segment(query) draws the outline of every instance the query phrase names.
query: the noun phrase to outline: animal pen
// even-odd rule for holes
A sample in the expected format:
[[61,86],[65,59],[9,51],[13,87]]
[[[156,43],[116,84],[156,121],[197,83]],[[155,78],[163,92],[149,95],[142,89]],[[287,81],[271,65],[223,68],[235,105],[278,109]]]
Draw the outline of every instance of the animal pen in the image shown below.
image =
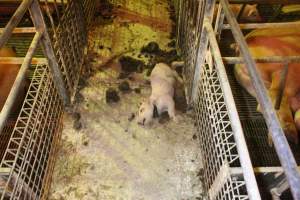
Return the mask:
[[[242,30],[276,27],[289,27],[300,26],[300,22],[245,23],[239,25],[230,7],[229,2],[233,4],[298,4],[297,0],[256,0],[185,0],[175,0],[170,2],[174,7],[176,27],[176,46],[182,55],[185,65],[183,72],[186,99],[193,112],[194,128],[193,133],[199,145],[197,150],[200,154],[203,165],[201,173],[204,186],[204,199],[249,199],[253,200],[266,199],[300,199],[300,177],[299,173],[300,155],[300,147],[293,144],[289,144],[282,129],[262,79],[256,70],[255,63],[285,63],[285,76],[288,69],[288,64],[300,62],[300,56],[274,57],[251,57]],[[1,160],[0,171],[0,187],[1,199],[48,199],[49,192],[63,127],[63,113],[72,110],[81,74],[84,70],[88,43],[88,32],[94,19],[97,2],[92,0],[43,0],[13,1],[18,7],[11,18],[7,20],[0,30],[0,48],[14,45],[18,34],[31,39],[31,43],[19,44],[17,53],[19,57],[0,57],[0,64],[22,64],[18,74],[0,115]],[[243,90],[234,78],[232,64],[245,63],[251,77],[263,115],[256,111],[257,101]],[[227,44],[221,44],[225,30],[231,33],[241,52],[241,57],[224,56],[222,50]],[[11,113],[20,87],[29,72],[30,84],[19,114]],[[284,73],[280,79],[281,88],[276,103],[280,105],[282,91],[284,90],[285,78]],[[29,11],[33,26],[23,26],[24,16]],[[267,132],[271,133],[274,147],[268,147]],[[112,0],[111,4],[121,6],[125,4],[126,0]],[[219,10],[214,18],[214,10]],[[271,179],[271,184],[266,182]]]

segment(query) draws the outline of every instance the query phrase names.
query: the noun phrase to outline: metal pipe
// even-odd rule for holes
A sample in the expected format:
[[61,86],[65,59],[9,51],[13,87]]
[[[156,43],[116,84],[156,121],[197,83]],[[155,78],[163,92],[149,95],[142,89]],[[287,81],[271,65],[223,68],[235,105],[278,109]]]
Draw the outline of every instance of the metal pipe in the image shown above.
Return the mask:
[[[270,5],[275,4],[281,4],[285,5],[292,4],[299,4],[299,0],[229,0],[229,3],[232,4],[272,4]],[[219,2],[222,0],[217,0],[217,2]]]
[[13,85],[0,114],[0,133],[1,133],[8,118],[11,110],[14,104],[15,100],[22,85],[26,75],[26,71],[27,71],[31,62],[31,60],[36,49],[39,41],[41,38],[43,34],[40,32],[36,32],[36,33],[33,39],[26,55],[19,71]]
[[240,21],[241,18],[243,13],[244,13],[245,9],[247,5],[248,4],[242,4],[242,6],[239,12],[237,17],[237,21]]
[[[22,27],[18,28],[14,28],[12,32],[12,34],[25,33],[35,33],[36,31],[35,27]],[[5,29],[6,28],[0,28],[0,33],[3,33]]]
[[12,33],[14,28],[18,25],[28,8],[31,4],[33,0],[23,0],[21,4],[17,9],[5,27],[1,36],[0,37],[0,49],[4,46],[10,37]]
[[53,76],[54,81],[55,85],[58,90],[61,97],[64,103],[64,105],[69,105],[70,103],[70,95],[66,89],[66,85],[64,81],[62,73],[58,65],[58,64],[51,42],[49,35],[47,31],[46,25],[43,19],[43,16],[37,0],[33,0],[31,7],[29,9],[32,20],[37,30],[43,30],[43,36],[41,39],[41,44],[43,48],[44,54],[45,56],[48,60],[50,70]]
[[239,47],[241,53],[244,58],[246,65],[254,87],[257,97],[258,101],[262,108],[264,117],[266,121],[269,131],[271,134],[274,145],[281,164],[283,168],[288,181],[291,188],[292,193],[295,200],[300,200],[300,175],[297,170],[296,162],[283,131],[278,120],[276,113],[273,107],[270,99],[267,94],[267,90],[266,89],[263,81],[260,77],[259,73],[257,70],[255,62],[252,58],[250,53],[246,42],[233,13],[229,8],[229,4],[227,0],[220,0],[223,7],[227,21],[231,25],[231,29],[234,37]]
[[250,200],[259,200],[261,199],[254,173],[246,142],[241,124],[232,93],[226,73],[218,45],[217,40],[215,36],[213,28],[209,20],[206,17],[204,20],[204,26],[208,33],[210,48],[212,54],[214,59],[216,68],[219,74],[221,85],[223,91],[224,97],[228,111],[228,114],[231,122],[231,126],[234,134],[235,141],[237,145],[238,154],[240,155],[239,158],[243,172],[244,177],[249,197]]
[[[0,57],[0,64],[21,64],[23,63],[25,58],[23,57]],[[43,58],[32,58],[31,63],[32,64],[34,65],[39,64],[47,64],[47,59]]]
[[[198,85],[200,77],[200,70],[203,66],[205,61],[205,56],[202,55],[204,55],[203,52],[206,52],[208,43],[207,31],[206,30],[203,26],[202,29],[200,39],[200,43],[197,50],[197,54],[195,67],[193,81],[192,86],[191,97],[192,95],[191,101],[188,102],[194,103],[196,100],[198,93],[197,88],[198,90]],[[204,17],[206,17],[211,21],[212,21],[215,3],[216,0],[207,0],[206,5],[205,3]]]
[[[300,25],[300,22],[298,21],[296,22],[290,22],[272,23],[255,23],[239,24],[240,29],[256,29],[273,28],[293,28]],[[222,28],[225,29],[231,29],[231,28],[230,24],[223,24]]]
[[286,63],[285,63],[282,71],[280,77],[279,89],[278,93],[276,97],[275,106],[274,106],[276,110],[279,110],[281,103],[285,87],[286,83],[287,76],[288,72],[288,65],[290,64]]
[[[260,57],[253,57],[254,61],[257,63],[300,63],[300,56],[264,56]],[[227,64],[241,64],[245,62],[243,58],[244,57],[222,57],[223,61]]]

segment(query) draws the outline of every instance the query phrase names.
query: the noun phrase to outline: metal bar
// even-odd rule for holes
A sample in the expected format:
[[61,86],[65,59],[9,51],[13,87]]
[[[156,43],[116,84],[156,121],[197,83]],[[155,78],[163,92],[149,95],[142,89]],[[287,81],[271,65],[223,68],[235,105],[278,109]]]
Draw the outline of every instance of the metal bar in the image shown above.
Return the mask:
[[[300,22],[283,22],[281,23],[255,23],[239,24],[240,29],[255,29],[272,28],[293,28],[300,25]],[[225,24],[221,27],[224,29],[231,29],[231,28],[230,24]]]
[[221,4],[218,4],[218,8],[217,15],[215,21],[215,28],[214,28],[217,39],[219,41],[221,37],[221,34],[224,21],[225,16],[224,14],[224,10],[223,12]]
[[[283,172],[283,168],[281,167],[254,167],[254,173],[260,174],[263,173],[274,173]],[[244,174],[243,173],[243,169],[242,171],[241,167],[232,167],[230,168],[231,174],[236,175]],[[299,168],[297,168],[300,173],[300,166],[297,167]]]
[[37,30],[44,30],[44,33],[42,39],[41,37],[41,42],[43,49],[45,57],[48,59],[49,67],[52,73],[55,84],[64,103],[64,105],[68,105],[70,102],[70,95],[67,90],[66,87],[61,70],[59,68],[52,45],[51,46],[51,41],[47,31],[46,25],[44,21],[42,13],[37,0],[33,0],[31,7],[29,9],[32,19],[33,22]]
[[[57,31],[57,27],[56,29],[55,24],[52,16],[50,12],[49,13],[49,9],[46,9],[46,13],[50,21],[51,26],[53,34],[54,39],[58,42],[58,45],[59,47],[57,51],[59,55],[62,59],[61,60],[63,69],[64,67],[65,72],[69,72],[68,71],[66,68],[65,59],[64,61],[62,53],[61,50],[62,43],[61,45],[61,40],[58,36]],[[65,76],[67,80],[67,84],[69,88],[72,88],[72,85],[70,79],[70,75],[69,73],[65,73]],[[47,0],[46,2],[46,7],[47,5]],[[55,45],[54,46],[55,48]]]
[[[272,4],[270,5],[275,4],[281,4],[285,5],[292,4],[299,4],[299,0],[229,0],[229,3],[232,4]],[[222,0],[217,0],[217,2],[219,2]]]
[[20,88],[23,84],[23,82],[25,78],[27,69],[28,69],[31,62],[31,60],[35,51],[37,47],[38,43],[42,36],[42,32],[36,32],[35,36],[34,37],[30,46],[19,71],[13,85],[5,103],[0,114],[0,133],[1,133],[8,118],[11,110],[13,106],[15,100],[18,94]]
[[287,76],[288,72],[288,65],[290,64],[286,63],[285,62],[284,67],[281,73],[280,78],[279,89],[278,93],[276,97],[275,106],[274,106],[276,110],[279,110],[281,103],[285,87],[286,83]]
[[[202,27],[202,29],[200,39],[200,43],[197,51],[197,55],[195,67],[194,76],[192,86],[192,90],[191,95],[192,97],[190,102],[192,103],[196,101],[197,96],[198,92],[197,90],[200,77],[200,70],[203,66],[205,62],[205,57],[203,52],[206,52],[207,48],[208,42],[207,32],[205,28]],[[216,0],[207,0],[206,5],[205,3],[204,17],[208,17],[209,20],[212,21],[215,3]]]
[[[25,58],[23,57],[0,57],[0,64],[22,64],[24,62]],[[39,64],[47,64],[47,59],[43,58],[32,58],[31,63],[32,64],[34,65]]]
[[239,12],[237,17],[237,21],[240,21],[241,17],[244,12],[245,8],[246,8],[247,4],[242,4],[242,6]]
[[206,28],[208,35],[211,53],[212,53],[215,63],[215,65],[218,71],[222,89],[223,90],[224,98],[227,107],[232,129],[234,134],[235,141],[237,145],[237,149],[240,156],[239,157],[241,164],[248,193],[250,200],[257,200],[261,199],[254,173],[253,168],[244,136],[242,127],[240,122],[239,117],[234,100],[233,96],[226,73],[218,45],[217,40],[215,36],[214,31],[209,19],[204,18],[204,27]]
[[228,22],[231,26],[232,33],[239,47],[241,53],[244,58],[246,65],[254,87],[257,97],[258,101],[262,108],[264,117],[268,126],[269,132],[271,133],[275,148],[276,151],[288,181],[291,188],[292,193],[295,200],[300,200],[300,175],[297,170],[296,162],[283,131],[278,120],[276,113],[273,107],[270,99],[267,94],[268,94],[263,81],[260,77],[259,73],[257,70],[255,62],[252,58],[250,53],[246,42],[232,11],[230,10],[229,6],[230,6],[227,0],[221,0],[222,5]]
[[14,28],[18,25],[28,8],[32,2],[34,0],[23,0],[21,4],[17,9],[5,27],[1,36],[0,37],[0,50],[8,40],[10,37],[12,33]]
[[[261,57],[253,57],[254,61],[257,63],[300,63],[300,56],[265,56]],[[245,62],[243,58],[244,57],[222,57],[223,61],[227,64],[241,64]]]
[[[35,33],[36,31],[35,27],[22,27],[18,28],[14,28],[12,32],[12,34],[27,33]],[[5,29],[6,28],[0,28],[0,33],[3,33]]]

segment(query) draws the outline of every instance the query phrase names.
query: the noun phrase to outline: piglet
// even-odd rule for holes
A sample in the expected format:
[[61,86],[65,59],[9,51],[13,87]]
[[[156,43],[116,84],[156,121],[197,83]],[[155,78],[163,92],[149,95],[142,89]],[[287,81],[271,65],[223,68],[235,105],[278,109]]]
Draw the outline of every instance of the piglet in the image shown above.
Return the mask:
[[154,106],[156,106],[158,114],[159,115],[166,111],[167,111],[171,119],[176,121],[175,110],[175,103],[173,98],[174,96],[174,86],[176,81],[183,82],[175,70],[172,70],[167,64],[163,63],[156,64],[151,73],[150,78],[151,86],[152,90],[150,98],[144,101],[140,107],[138,112],[138,116],[137,120],[139,125],[148,125],[152,122],[154,109]]

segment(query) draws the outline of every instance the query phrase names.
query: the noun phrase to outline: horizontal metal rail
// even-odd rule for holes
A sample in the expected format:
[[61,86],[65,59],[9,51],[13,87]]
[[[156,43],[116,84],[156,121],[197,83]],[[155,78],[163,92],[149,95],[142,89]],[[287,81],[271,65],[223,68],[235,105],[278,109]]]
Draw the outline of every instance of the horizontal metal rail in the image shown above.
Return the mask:
[[[255,23],[239,24],[240,29],[255,29],[272,28],[293,28],[300,25],[300,22],[282,22],[280,23]],[[222,24],[222,29],[231,29],[230,25],[228,24],[224,24],[223,26]]]
[[[299,63],[300,61],[300,56],[263,56],[261,57],[253,57],[254,61],[257,63]],[[222,57],[224,63],[225,62],[227,64],[241,64],[245,62],[243,58],[244,57]]]
[[[229,3],[232,4],[278,4],[282,5],[295,4],[299,4],[299,0],[229,0]],[[217,0],[217,2],[220,2],[220,0]]]
[[[24,62],[25,58],[21,57],[0,57],[0,64],[22,64]],[[32,58],[31,63],[32,64],[34,65],[39,64],[47,64],[47,59],[45,58]]]
[[240,160],[249,197],[252,200],[257,200],[261,199],[254,173],[253,168],[244,136],[243,131],[235,104],[230,86],[226,74],[224,64],[223,65],[221,54],[218,45],[217,40],[215,36],[213,28],[209,20],[206,17],[204,20],[204,26],[207,30],[211,51],[213,55],[216,67],[220,74],[220,80],[224,95],[224,97],[228,110],[229,117],[231,122],[231,126],[234,133],[235,142],[236,142],[239,155],[239,160]]
[[[263,173],[274,173],[283,172],[283,168],[281,167],[254,167],[254,173],[260,174]],[[231,167],[230,170],[233,175],[243,174],[243,170],[239,167]],[[298,170],[300,173],[300,166],[298,166]]]
[[13,85],[4,105],[0,114],[0,133],[1,133],[9,116],[11,110],[14,104],[14,102],[22,85],[26,75],[26,72],[30,66],[31,60],[39,42],[43,34],[44,33],[38,32],[37,31],[32,41],[28,51],[24,59],[24,61],[18,73]]
[[14,28],[18,25],[25,13],[27,11],[33,0],[23,0],[21,4],[18,8],[5,27],[1,36],[0,37],[0,49],[4,46],[10,37],[12,33]]
[[275,147],[278,156],[281,164],[283,168],[292,192],[293,196],[295,200],[300,200],[300,175],[297,169],[296,162],[280,124],[275,111],[273,107],[270,99],[267,94],[268,94],[263,81],[260,76],[257,70],[255,62],[251,56],[246,42],[233,13],[229,7],[229,2],[226,0],[220,0],[221,4],[225,13],[226,18],[231,27],[231,30],[236,41],[239,47],[240,52],[244,58],[247,68],[255,90],[257,97],[259,103],[263,111],[263,114],[265,119]]
[[[12,34],[27,33],[35,33],[36,31],[35,27],[21,27],[13,29]],[[5,29],[6,28],[0,28],[0,33],[3,33]]]

